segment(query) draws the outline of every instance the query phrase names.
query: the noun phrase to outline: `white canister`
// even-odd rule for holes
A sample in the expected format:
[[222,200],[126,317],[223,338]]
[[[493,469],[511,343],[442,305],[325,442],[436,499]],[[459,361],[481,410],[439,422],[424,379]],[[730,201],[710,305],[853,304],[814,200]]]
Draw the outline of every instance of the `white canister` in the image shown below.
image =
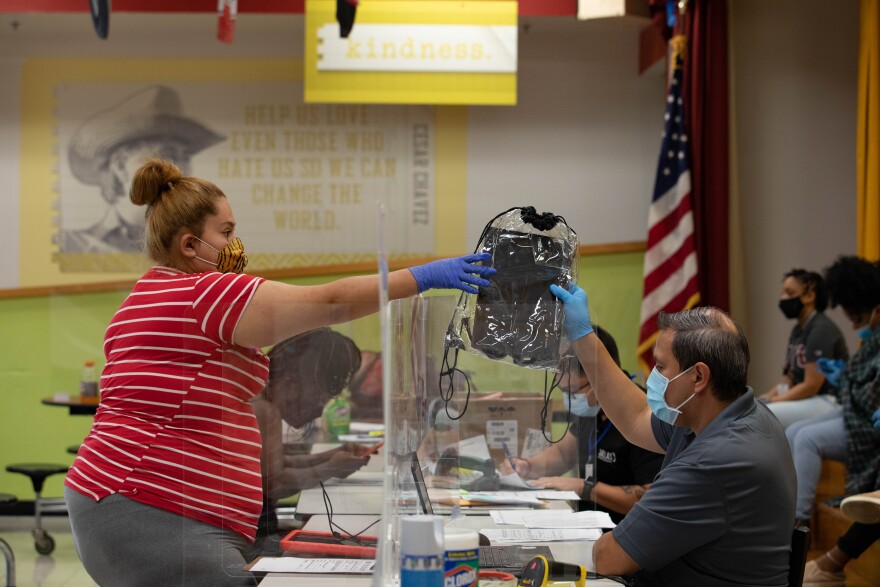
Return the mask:
[[443,518],[439,516],[427,515],[404,516],[400,520],[400,540],[401,564],[400,575],[401,587],[443,587],[444,575],[444,541]]

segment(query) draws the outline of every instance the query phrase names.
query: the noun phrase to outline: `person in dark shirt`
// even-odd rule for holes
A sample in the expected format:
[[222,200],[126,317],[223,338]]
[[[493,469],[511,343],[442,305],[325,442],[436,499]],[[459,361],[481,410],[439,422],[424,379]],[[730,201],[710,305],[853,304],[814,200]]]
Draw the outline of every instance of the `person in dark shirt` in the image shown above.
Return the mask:
[[803,269],[793,269],[784,276],[779,306],[786,318],[797,320],[790,334],[783,373],[783,380],[761,397],[785,427],[799,421],[833,411],[839,407],[833,387],[817,367],[817,361],[821,359],[844,360],[849,356],[841,330],[824,313],[828,303],[828,296],[823,277],[817,273]]
[[[553,444],[540,453],[528,459],[522,458],[512,459],[517,471],[522,477],[535,479],[534,484],[544,488],[573,491],[582,497],[578,510],[599,510],[608,512],[615,523],[619,522],[647,490],[660,468],[663,459],[662,455],[645,450],[628,442],[601,410],[586,376],[579,362],[575,358],[570,368],[564,369],[560,384],[573,417],[571,428],[559,443]],[[606,330],[596,325],[596,333],[608,349],[616,364],[620,366],[619,354],[615,340]],[[560,476],[576,461],[578,469],[578,476]]]
[[794,465],[780,423],[746,384],[749,359],[748,343],[740,327],[725,312],[713,307],[699,307],[672,314],[660,311],[657,318],[658,334],[654,348],[655,366],[647,380],[647,401],[615,363],[593,330],[585,291],[573,283],[567,291],[555,285],[550,290],[565,303],[565,332],[596,391],[601,407],[627,439],[645,449],[665,453],[663,466],[648,491],[617,526],[594,543],[592,551],[596,572],[605,575],[635,575],[638,586],[671,585],[787,587],[796,494]]

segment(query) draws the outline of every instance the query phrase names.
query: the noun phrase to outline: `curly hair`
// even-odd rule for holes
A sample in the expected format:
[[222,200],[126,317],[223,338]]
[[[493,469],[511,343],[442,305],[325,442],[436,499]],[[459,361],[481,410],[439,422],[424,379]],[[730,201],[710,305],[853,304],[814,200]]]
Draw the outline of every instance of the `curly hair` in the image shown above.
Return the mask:
[[268,354],[270,361],[270,370],[267,388],[267,395],[290,393],[293,389],[296,393],[307,394],[313,399],[325,401],[340,394],[358,370],[361,363],[361,353],[353,340],[328,328],[319,328],[287,339],[275,345]]
[[871,311],[880,304],[880,267],[876,264],[855,256],[840,256],[835,263],[825,269],[825,282],[829,295],[832,308],[840,305],[849,313],[853,315],[862,315]]

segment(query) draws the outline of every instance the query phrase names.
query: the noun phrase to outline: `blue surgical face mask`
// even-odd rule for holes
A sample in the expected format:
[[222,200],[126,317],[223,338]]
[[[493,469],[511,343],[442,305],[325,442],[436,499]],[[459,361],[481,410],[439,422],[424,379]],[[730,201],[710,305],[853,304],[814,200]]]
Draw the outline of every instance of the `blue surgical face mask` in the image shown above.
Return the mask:
[[660,373],[655,367],[649,376],[646,383],[647,389],[647,400],[652,413],[659,419],[673,426],[681,412],[681,408],[694,397],[695,392],[677,407],[672,409],[666,402],[665,397],[665,393],[669,383],[680,377],[694,367],[693,365],[680,373],[670,380]]
[[600,407],[598,403],[594,405],[590,405],[587,396],[579,393],[575,394],[564,393],[563,395],[566,408],[570,410],[572,414],[581,417],[594,417],[598,414]]

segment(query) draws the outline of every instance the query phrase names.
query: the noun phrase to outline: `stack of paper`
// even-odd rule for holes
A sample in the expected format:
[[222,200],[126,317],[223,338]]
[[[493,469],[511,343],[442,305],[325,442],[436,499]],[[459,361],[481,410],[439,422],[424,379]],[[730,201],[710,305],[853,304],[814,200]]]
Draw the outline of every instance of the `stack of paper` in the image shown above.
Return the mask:
[[541,512],[529,512],[523,518],[522,524],[528,528],[578,529],[591,528],[613,528],[617,525],[612,522],[609,513],[599,511],[587,511],[565,514],[560,514],[552,510]]
[[492,545],[508,543],[517,544],[540,542],[571,541],[593,541],[598,540],[602,533],[600,529],[514,529],[483,529],[479,532],[487,537]]

